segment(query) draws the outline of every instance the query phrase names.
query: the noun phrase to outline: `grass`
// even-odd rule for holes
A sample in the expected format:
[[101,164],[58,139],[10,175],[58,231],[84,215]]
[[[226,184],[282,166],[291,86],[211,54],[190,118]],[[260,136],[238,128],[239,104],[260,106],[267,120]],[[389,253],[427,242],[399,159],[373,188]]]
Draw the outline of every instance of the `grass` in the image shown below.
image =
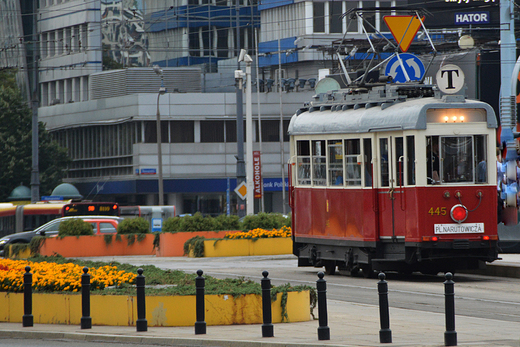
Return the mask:
[[[191,274],[178,270],[163,270],[151,265],[137,266],[115,262],[109,262],[87,261],[75,259],[70,259],[59,256],[35,256],[27,260],[37,262],[46,261],[60,264],[67,263],[73,263],[81,266],[94,267],[99,267],[107,265],[115,266],[120,270],[137,274],[137,269],[142,268],[146,283],[146,295],[195,295],[196,291],[195,285],[196,273]],[[235,297],[248,294],[256,294],[261,295],[261,284],[241,277],[237,278],[218,279],[210,276],[204,275],[205,281],[205,294],[226,294]],[[113,295],[135,295],[135,287],[128,285],[123,285],[122,287],[93,291],[92,294]],[[311,290],[311,303],[315,301],[315,289],[309,286],[291,286],[289,283],[281,286],[272,287],[272,293],[307,290]],[[170,285],[168,286],[155,287],[153,285]]]

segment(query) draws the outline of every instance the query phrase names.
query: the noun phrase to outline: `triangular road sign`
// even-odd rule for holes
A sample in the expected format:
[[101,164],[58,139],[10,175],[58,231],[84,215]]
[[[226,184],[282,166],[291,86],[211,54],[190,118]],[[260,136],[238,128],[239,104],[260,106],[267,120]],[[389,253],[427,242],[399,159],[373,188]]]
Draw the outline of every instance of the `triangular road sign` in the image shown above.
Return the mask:
[[[404,16],[385,16],[384,20],[391,32],[394,38],[403,52],[406,52],[409,48],[418,31],[421,26],[421,22],[417,16],[409,15]],[[421,19],[424,20],[424,17]]]

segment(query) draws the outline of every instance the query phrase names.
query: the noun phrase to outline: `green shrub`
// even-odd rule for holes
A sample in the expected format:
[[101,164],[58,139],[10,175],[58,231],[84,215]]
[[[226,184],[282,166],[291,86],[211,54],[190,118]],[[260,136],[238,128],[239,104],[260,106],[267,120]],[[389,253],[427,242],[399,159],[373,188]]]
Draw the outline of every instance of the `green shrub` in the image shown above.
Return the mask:
[[242,225],[242,230],[252,230],[258,228],[264,229],[266,230],[279,229],[283,226],[291,227],[291,222],[290,218],[285,217],[279,213],[265,213],[261,212],[255,215],[249,215],[244,218]]
[[165,232],[178,232],[183,230],[180,230],[181,222],[181,218],[183,217],[169,217],[163,224],[162,231]]
[[211,216],[204,217],[199,211],[192,216],[186,216],[181,218],[180,223],[180,231],[211,231],[215,230],[215,225],[214,220]]
[[240,230],[240,224],[239,217],[235,215],[229,215],[222,214],[224,215],[220,215],[214,219],[215,225],[215,229],[213,230]]
[[58,230],[58,237],[70,236],[93,235],[93,228],[91,224],[82,220],[78,218],[76,219],[69,219],[64,221],[60,223]]
[[204,257],[204,242],[205,238],[201,236],[196,236],[186,241],[183,248],[184,249],[184,253],[185,255],[189,255],[190,251],[194,251],[193,252],[194,257]]
[[136,234],[149,233],[150,229],[150,225],[148,221],[141,217],[130,219],[126,219],[120,222],[118,226],[117,233],[120,234]]

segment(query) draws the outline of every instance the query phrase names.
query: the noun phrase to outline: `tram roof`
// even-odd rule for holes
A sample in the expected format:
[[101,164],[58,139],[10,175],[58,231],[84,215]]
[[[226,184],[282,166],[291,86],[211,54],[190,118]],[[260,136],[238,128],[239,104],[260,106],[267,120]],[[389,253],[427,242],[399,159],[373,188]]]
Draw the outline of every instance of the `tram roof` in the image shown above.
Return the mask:
[[384,106],[380,103],[376,104],[369,103],[344,110],[331,110],[330,106],[323,105],[318,107],[313,107],[300,109],[292,118],[288,130],[289,135],[349,133],[363,133],[379,131],[420,130],[426,129],[427,121],[426,116],[429,109],[449,109],[453,108],[476,109],[485,109],[487,116],[487,128],[497,128],[497,122],[495,114],[490,104],[475,100],[464,100],[450,96],[444,96],[443,98],[427,97],[411,99],[388,106]]

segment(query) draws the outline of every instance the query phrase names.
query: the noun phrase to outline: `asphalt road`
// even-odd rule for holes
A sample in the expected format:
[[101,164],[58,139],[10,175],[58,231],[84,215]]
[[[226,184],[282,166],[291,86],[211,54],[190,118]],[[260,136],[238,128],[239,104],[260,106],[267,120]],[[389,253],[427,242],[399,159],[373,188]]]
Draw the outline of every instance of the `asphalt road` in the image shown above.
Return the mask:
[[[274,285],[289,283],[294,285],[303,284],[315,287],[318,272],[324,270],[315,268],[298,268],[296,257],[285,255],[283,256],[246,257],[212,258],[160,258],[143,256],[125,257],[99,257],[94,260],[106,261],[110,260],[137,265],[154,265],[163,269],[175,269],[187,272],[195,272],[201,268],[205,274],[219,278],[236,277],[243,277],[258,281],[262,278],[262,271],[267,270]],[[472,317],[494,319],[513,322],[520,322],[520,279],[463,274],[456,274],[454,278],[455,286],[456,314]],[[418,274],[404,275],[389,273],[387,277],[390,307],[403,308],[429,312],[444,313],[444,276],[440,274],[436,276]],[[332,276],[326,276],[327,284],[327,298],[350,302],[377,305],[379,300],[377,290],[378,279],[368,279],[361,277],[352,277],[342,273]]]

